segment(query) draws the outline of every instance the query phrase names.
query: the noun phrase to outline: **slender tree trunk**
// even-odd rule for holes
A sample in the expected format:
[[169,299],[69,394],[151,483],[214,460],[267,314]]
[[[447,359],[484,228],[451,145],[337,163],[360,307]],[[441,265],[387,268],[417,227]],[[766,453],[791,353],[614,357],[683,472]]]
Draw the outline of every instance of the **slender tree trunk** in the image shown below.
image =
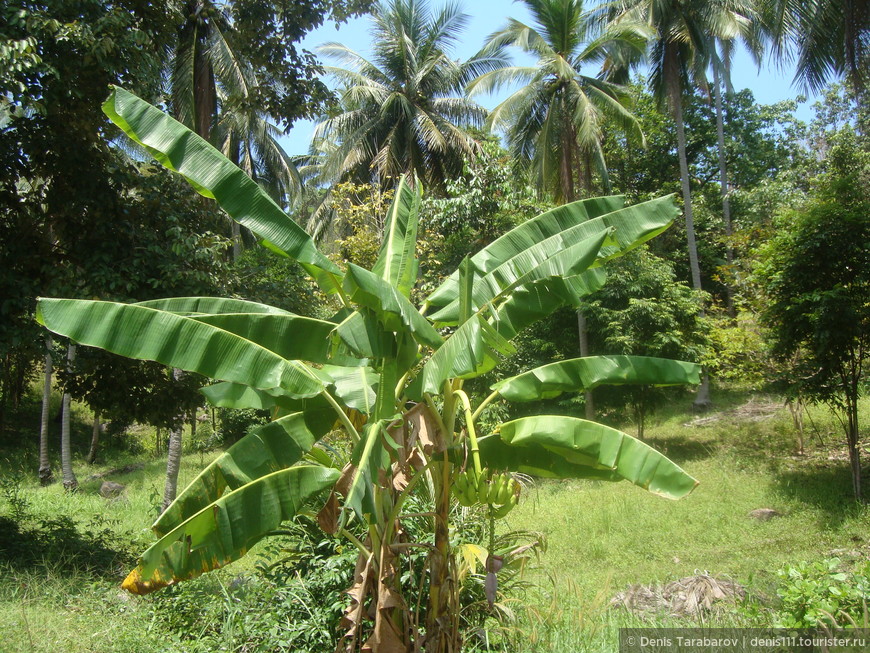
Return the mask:
[[[673,109],[677,133],[679,163],[680,167],[682,192],[684,203],[684,212],[692,283],[694,290],[702,290],[699,262],[692,211],[690,183],[686,151],[686,142],[681,100],[673,101]],[[696,395],[693,405],[696,409],[706,409],[711,405],[709,383],[709,376],[706,370],[702,374],[701,384]],[[706,311],[702,305],[699,310],[702,317]]]
[[[71,398],[68,392],[64,392],[62,400],[61,452],[61,458],[63,487],[68,491],[73,491],[77,489],[78,483],[72,467],[72,459],[70,437],[70,410]],[[71,367],[75,354],[75,345],[71,342],[68,347],[67,356],[67,370]]]
[[93,464],[96,459],[96,455],[99,441],[99,437],[101,428],[100,411],[95,411],[94,416],[92,432],[92,437],[89,451],[86,458],[86,462],[89,464]]
[[167,471],[163,502],[161,512],[165,511],[171,503],[175,500],[177,493],[178,476],[180,467],[182,448],[182,429],[180,425],[171,427],[167,452]]
[[860,459],[858,415],[858,394],[857,377],[856,382],[853,386],[851,395],[846,398],[847,421],[846,424],[850,463],[852,478],[853,489],[856,500],[863,501],[861,478],[861,468]]
[[53,368],[52,349],[52,337],[48,334],[45,339],[46,349],[44,368],[44,378],[40,425],[39,456],[39,467],[38,474],[41,485],[46,486],[54,481],[53,474],[50,463],[48,447],[48,433],[50,421],[49,417]]
[[[163,502],[161,512],[165,511],[171,503],[175,500],[177,493],[177,487],[182,451],[183,419],[175,419],[175,424],[171,427],[167,451],[167,471]],[[173,379],[179,380],[183,372],[177,368],[172,371]]]
[[[734,255],[732,241],[732,225],[730,207],[730,198],[725,151],[724,132],[724,117],[722,97],[722,81],[720,77],[718,65],[713,65],[714,77],[714,96],[716,115],[718,150],[718,158],[720,173],[720,183],[723,212],[723,217],[726,239],[726,258],[729,274],[733,271]],[[733,291],[730,282],[726,281],[725,285],[726,291],[726,301],[728,314],[732,321],[735,317],[735,312],[733,300]]]
[[[588,335],[586,317],[580,308],[576,311],[578,326],[578,338],[581,357],[586,357],[590,355],[588,343]],[[595,419],[594,398],[591,390],[587,390],[584,394],[585,404],[585,418],[591,421]]]
[[674,118],[676,125],[679,161],[686,230],[692,285],[695,290],[702,290],[700,270],[692,211],[690,182],[686,150],[686,142],[682,106],[682,102],[678,100],[673,103]]

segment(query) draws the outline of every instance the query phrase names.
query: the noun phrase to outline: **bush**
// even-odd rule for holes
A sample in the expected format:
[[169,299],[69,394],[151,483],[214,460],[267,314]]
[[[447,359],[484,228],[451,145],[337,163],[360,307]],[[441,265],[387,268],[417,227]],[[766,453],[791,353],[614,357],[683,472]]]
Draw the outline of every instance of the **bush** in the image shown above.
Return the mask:
[[865,561],[848,571],[837,557],[814,562],[804,562],[788,566],[778,571],[782,583],[777,592],[782,602],[781,608],[775,616],[774,626],[786,628],[843,627],[856,626],[866,627],[867,602],[870,597],[870,561]]

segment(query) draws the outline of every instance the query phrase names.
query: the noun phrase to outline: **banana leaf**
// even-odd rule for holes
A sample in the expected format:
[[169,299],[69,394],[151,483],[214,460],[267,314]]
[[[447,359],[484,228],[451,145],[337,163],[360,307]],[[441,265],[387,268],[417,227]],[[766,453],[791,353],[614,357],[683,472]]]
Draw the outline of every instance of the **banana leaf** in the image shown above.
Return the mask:
[[220,497],[264,476],[287,468],[298,462],[327,431],[322,424],[314,426],[318,430],[312,431],[310,416],[300,411],[254,429],[229,448],[211,463],[180,493],[172,504],[159,516],[151,528],[159,535],[163,536],[206,507],[217,501]]
[[493,327],[478,313],[461,325],[430,358],[425,364],[420,374],[420,381],[408,391],[410,398],[419,399],[419,392],[434,393],[441,392],[443,382],[449,378],[473,378],[490,370],[499,362],[500,357],[512,355],[517,350],[511,343],[499,335]]
[[264,410],[272,411],[272,419],[298,412],[306,413],[306,421],[313,433],[325,433],[333,427],[338,419],[333,408],[322,394],[307,399],[295,399],[277,389],[261,390],[230,382],[221,382],[200,388],[200,391],[211,405],[224,408]]
[[543,279],[516,289],[496,310],[490,318],[490,322],[501,336],[507,339],[512,339],[521,331],[535,322],[548,316],[558,309],[567,306],[576,306],[581,298],[601,288],[607,279],[604,269],[599,267],[571,277]]
[[700,383],[700,366],[693,363],[653,357],[618,355],[610,355],[571,359],[545,365],[499,382],[491,386],[503,398],[516,402],[530,401],[554,398],[565,392],[585,392],[601,385],[645,385],[664,386],[694,384]]
[[387,213],[384,239],[378,257],[371,271],[397,289],[406,298],[410,296],[410,292],[417,280],[418,264],[416,253],[416,245],[420,208],[422,200],[422,189],[419,183],[412,190],[406,176],[402,176],[396,189],[393,201]]
[[[606,228],[574,243],[562,238],[562,234],[525,250],[475,281],[472,291],[473,305],[480,306],[491,303],[497,305],[501,299],[510,295],[515,289],[547,279],[577,276],[596,264],[602,245],[616,243],[612,238],[613,228]],[[446,325],[458,324],[460,308],[458,298],[429,317],[434,322]]]
[[328,292],[337,292],[342,274],[340,269],[317,249],[312,238],[281,209],[261,187],[206,141],[168,115],[120,87],[116,87],[103,106],[104,113],[133,140],[141,145],[162,165],[183,175],[197,192],[218,202],[223,210],[235,220],[265,240],[271,247],[300,262]]
[[130,358],[155,361],[187,371],[196,372],[214,379],[235,382],[261,389],[280,388],[297,398],[311,397],[323,391],[323,385],[311,371],[301,363],[284,359],[272,352],[246,339],[195,319],[147,307],[110,302],[41,298],[37,306],[37,320],[50,330],[85,345],[96,347]]
[[338,470],[316,466],[296,466],[268,474],[225,494],[171,530],[144,553],[139,564],[126,578],[121,587],[135,594],[145,594],[182,580],[190,579],[223,566],[243,556],[254,545],[285,521],[295,516],[302,508],[307,498],[333,485],[340,475]]
[[373,273],[353,264],[349,264],[344,283],[344,289],[351,300],[372,310],[387,330],[393,332],[410,331],[418,342],[437,349],[442,343],[443,339],[428,320],[394,287]]
[[337,325],[327,321],[290,314],[225,313],[213,315],[192,315],[192,319],[214,326],[239,336],[269,350],[287,360],[302,360],[320,364],[329,363],[344,366],[354,366],[364,364],[358,359],[332,352],[331,334]]
[[238,299],[230,298],[202,297],[176,297],[170,298],[151,300],[136,303],[136,305],[190,316],[198,314],[256,313],[287,315],[294,315],[288,311],[261,303]]
[[366,415],[371,414],[376,400],[376,388],[379,381],[378,375],[371,367],[342,367],[330,365],[324,365],[319,371],[322,377],[327,379],[330,384],[334,386],[335,393],[347,407],[352,408]]
[[618,430],[593,422],[571,417],[541,415],[514,420],[500,425],[497,434],[479,440],[482,461],[490,468],[566,478],[587,478],[609,480],[626,480],[653,493],[675,500],[687,496],[699,483],[673,462],[644,443]]
[[[623,196],[612,196],[587,199],[564,205],[542,214],[516,227],[500,237],[472,257],[472,261],[480,274],[486,274],[522,252],[551,237],[577,225],[623,207],[624,200]],[[458,271],[454,273],[426,298],[426,303],[435,306],[445,306],[455,300],[458,295]]]

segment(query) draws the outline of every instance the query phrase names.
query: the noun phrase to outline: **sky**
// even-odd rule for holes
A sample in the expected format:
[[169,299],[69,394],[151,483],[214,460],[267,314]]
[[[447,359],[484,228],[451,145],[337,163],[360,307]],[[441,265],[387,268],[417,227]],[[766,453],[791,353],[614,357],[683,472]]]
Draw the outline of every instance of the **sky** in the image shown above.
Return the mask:
[[[466,0],[460,4],[471,19],[451,56],[458,59],[467,59],[480,49],[488,36],[505,25],[508,17],[515,18],[529,24],[533,23],[524,4],[507,0]],[[795,98],[802,93],[792,84],[793,71],[789,70],[779,71],[775,65],[765,63],[759,71],[748,54],[741,46],[735,56],[732,69],[732,80],[735,90],[750,89],[758,103],[769,104]],[[362,16],[339,26],[329,23],[310,33],[302,42],[302,47],[315,53],[318,46],[328,42],[339,42],[365,56],[370,54],[370,33],[371,19],[367,16]],[[295,123],[289,134],[280,139],[287,152],[292,155],[307,153],[314,123],[300,120]],[[490,110],[508,95],[506,91],[497,96],[479,96],[476,101]],[[808,102],[799,105],[797,117],[807,121],[811,116],[812,96]],[[434,9],[443,5],[437,0],[432,0],[431,5]],[[522,63],[515,51],[514,58],[517,63]]]

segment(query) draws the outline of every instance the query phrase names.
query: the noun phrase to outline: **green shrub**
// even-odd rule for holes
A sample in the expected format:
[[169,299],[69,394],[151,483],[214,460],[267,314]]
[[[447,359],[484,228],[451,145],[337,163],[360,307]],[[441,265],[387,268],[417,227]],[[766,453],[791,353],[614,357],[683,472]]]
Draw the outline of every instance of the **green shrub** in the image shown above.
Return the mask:
[[814,562],[803,562],[788,566],[778,571],[778,576],[783,580],[777,592],[782,602],[781,608],[775,616],[774,626],[788,628],[809,628],[821,626],[835,627],[864,626],[866,621],[867,601],[870,596],[870,561],[865,561],[849,571],[837,557]]

